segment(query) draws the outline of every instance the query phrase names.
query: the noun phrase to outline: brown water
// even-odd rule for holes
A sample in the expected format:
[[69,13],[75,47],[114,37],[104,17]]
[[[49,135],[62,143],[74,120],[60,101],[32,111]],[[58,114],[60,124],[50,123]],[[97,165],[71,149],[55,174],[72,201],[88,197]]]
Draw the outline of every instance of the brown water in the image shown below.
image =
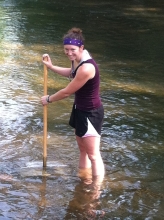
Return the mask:
[[[143,219],[147,220],[158,219],[164,219],[164,135],[164,86],[163,64],[164,56],[163,40],[164,32],[164,3],[160,1],[119,1],[53,1],[38,1],[26,0],[20,1],[8,0],[0,1],[0,129],[0,220],[19,219],[53,219],[58,220],[67,219],[112,219],[123,220]],[[66,31],[73,26],[77,26],[82,28],[86,37],[86,46],[98,63],[101,71],[101,95],[105,110],[105,115],[101,143],[101,151],[106,170],[106,175],[100,191],[88,192],[83,186],[77,176],[78,158],[79,154],[73,131],[68,125],[68,121],[73,100],[73,97],[48,106],[48,167],[45,172],[42,168],[43,111],[40,101],[43,91],[43,67],[41,59],[43,53],[50,53],[54,64],[65,66],[71,65],[64,56],[61,38]],[[68,80],[60,77],[49,71],[48,76],[48,93],[51,94],[68,84]],[[88,216],[92,209],[98,212],[93,218]],[[102,218],[98,215],[100,211],[106,214]]]

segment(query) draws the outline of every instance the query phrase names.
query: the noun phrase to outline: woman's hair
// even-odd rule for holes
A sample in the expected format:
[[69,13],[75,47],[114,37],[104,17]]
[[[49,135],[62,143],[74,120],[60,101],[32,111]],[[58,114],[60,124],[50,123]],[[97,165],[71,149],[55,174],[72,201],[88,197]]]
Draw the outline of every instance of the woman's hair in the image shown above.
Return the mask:
[[68,29],[67,35],[66,33],[63,37],[63,41],[64,40],[67,38],[80,40],[80,41],[84,42],[85,39],[82,33],[82,30],[79,28],[74,27],[75,28],[71,28],[69,31]]

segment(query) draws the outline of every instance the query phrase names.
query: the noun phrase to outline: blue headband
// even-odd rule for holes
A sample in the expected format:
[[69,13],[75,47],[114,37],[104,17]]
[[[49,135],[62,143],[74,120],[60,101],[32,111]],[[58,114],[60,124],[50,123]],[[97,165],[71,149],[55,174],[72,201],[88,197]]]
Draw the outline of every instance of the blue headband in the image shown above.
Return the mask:
[[81,40],[69,38],[65,38],[63,42],[64,45],[70,45],[79,46],[79,48],[82,44],[83,46],[83,41]]

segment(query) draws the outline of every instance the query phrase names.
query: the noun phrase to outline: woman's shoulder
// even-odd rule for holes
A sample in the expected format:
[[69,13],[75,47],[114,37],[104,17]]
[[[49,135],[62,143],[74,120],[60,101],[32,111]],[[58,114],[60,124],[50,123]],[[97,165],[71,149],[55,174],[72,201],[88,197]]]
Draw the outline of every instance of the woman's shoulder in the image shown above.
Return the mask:
[[95,74],[95,68],[93,64],[91,63],[82,63],[84,64],[80,66],[77,71],[77,75],[81,75],[86,76],[89,78],[93,78]]

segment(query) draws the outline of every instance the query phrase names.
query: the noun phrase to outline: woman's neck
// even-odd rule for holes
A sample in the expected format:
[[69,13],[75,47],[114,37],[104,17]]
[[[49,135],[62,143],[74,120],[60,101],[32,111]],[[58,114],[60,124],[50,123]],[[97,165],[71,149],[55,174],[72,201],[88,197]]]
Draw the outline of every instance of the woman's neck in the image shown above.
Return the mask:
[[86,54],[86,50],[83,50],[79,57],[75,60],[75,61],[78,66],[85,58]]
[[80,53],[78,57],[75,59],[75,62],[78,66],[80,64],[83,58],[83,55],[84,51],[81,52],[83,53]]

